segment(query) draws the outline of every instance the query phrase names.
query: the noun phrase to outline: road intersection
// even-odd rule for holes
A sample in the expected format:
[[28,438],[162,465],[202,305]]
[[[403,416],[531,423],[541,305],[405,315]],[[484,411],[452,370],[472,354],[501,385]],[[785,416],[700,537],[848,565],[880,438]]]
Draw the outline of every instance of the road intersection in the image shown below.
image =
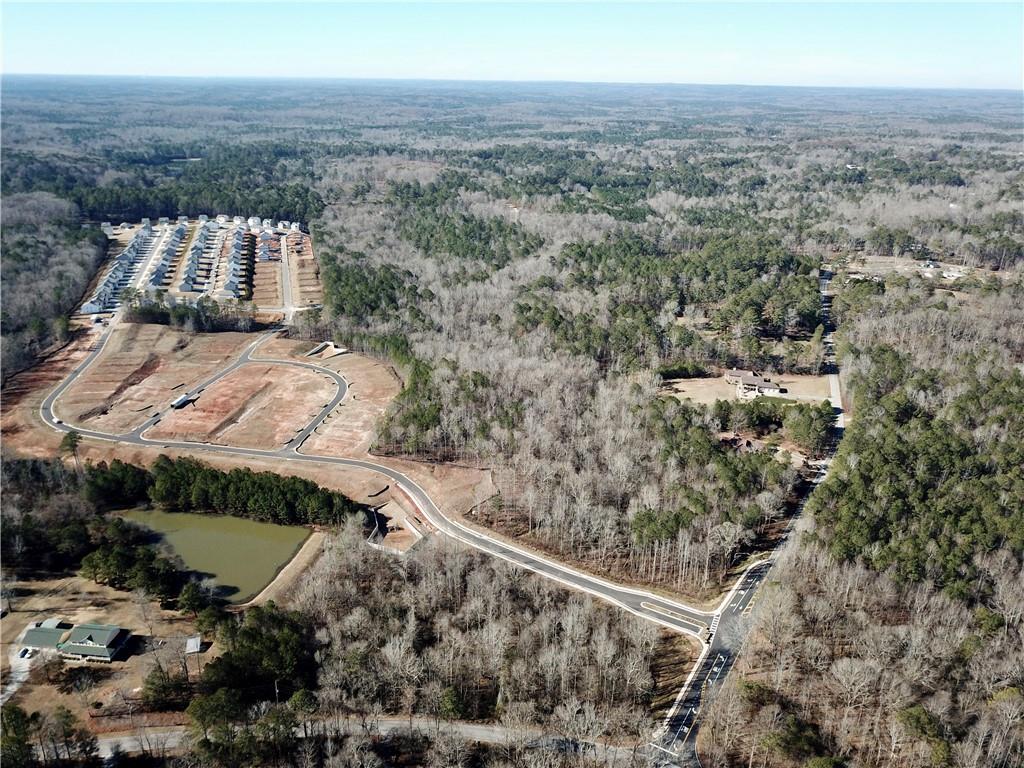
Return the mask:
[[[355,468],[375,472],[389,479],[408,495],[420,512],[437,530],[467,545],[615,605],[656,624],[697,638],[703,650],[650,746],[662,755],[660,762],[683,765],[698,763],[695,744],[702,703],[707,695],[724,681],[735,661],[751,622],[749,617],[761,583],[767,578],[773,563],[770,557],[749,565],[714,612],[683,604],[649,591],[623,586],[568,566],[465,525],[462,521],[446,516],[421,486],[403,472],[377,462],[300,452],[304,442],[345,399],[349,385],[339,373],[314,363],[288,359],[253,357],[260,345],[280,329],[270,331],[252,342],[237,360],[185,393],[186,400],[200,396],[205,389],[249,363],[270,363],[305,368],[329,377],[336,385],[336,393],[311,421],[279,449],[269,450],[184,441],[149,440],[144,434],[160,420],[166,406],[129,433],[115,434],[81,428],[63,422],[54,414],[54,405],[71,384],[99,358],[117,322],[115,318],[86,358],[40,403],[40,414],[45,423],[60,432],[76,432],[87,438],[133,445],[240,456],[247,456]],[[832,388],[832,403],[842,419],[842,409],[830,332],[825,350]],[[826,296],[831,274],[824,272],[820,283],[826,327],[830,326]],[[826,472],[823,468],[813,482],[820,482]]]
[[245,365],[252,363],[271,363],[310,369],[331,378],[337,386],[335,394],[313,419],[282,447],[277,449],[260,449],[186,441],[150,440],[144,434],[159,421],[169,404],[131,431],[118,434],[87,429],[63,422],[54,412],[54,405],[71,384],[99,358],[112,332],[113,323],[82,363],[67,376],[43,401],[40,407],[40,416],[50,427],[63,432],[75,431],[83,437],[131,445],[263,458],[277,458],[288,461],[358,468],[378,473],[393,482],[410,497],[426,519],[438,530],[470,546],[617,605],[655,623],[699,638],[704,635],[712,619],[712,613],[680,603],[648,591],[622,586],[562,564],[531,551],[500,540],[445,515],[422,487],[406,474],[386,465],[365,460],[313,454],[300,451],[302,444],[347,396],[348,384],[338,373],[314,363],[294,360],[257,357],[254,352],[274,331],[263,335],[247,347],[241,356],[219,372],[177,397],[192,398],[200,396],[204,390]]

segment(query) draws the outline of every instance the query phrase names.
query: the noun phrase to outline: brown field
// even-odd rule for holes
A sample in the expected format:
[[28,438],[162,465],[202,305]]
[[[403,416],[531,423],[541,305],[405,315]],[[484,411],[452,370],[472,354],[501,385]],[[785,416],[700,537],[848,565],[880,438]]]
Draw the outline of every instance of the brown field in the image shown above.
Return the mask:
[[[665,382],[662,392],[676,396],[679,400],[689,400],[697,404],[712,405],[717,400],[737,401],[735,386],[726,382],[724,376],[714,377],[670,380]],[[787,390],[780,397],[801,400],[825,400],[829,395],[828,376],[817,376],[790,374],[769,375],[769,378]]]
[[[255,357],[266,359],[286,359],[305,360],[304,355],[316,346],[313,342],[290,338],[283,334],[278,334],[271,337],[262,343],[254,354]],[[319,363],[320,361],[310,359],[311,362]]]
[[782,397],[804,400],[823,400],[828,398],[830,393],[828,377],[823,375],[818,376],[790,374],[780,374],[769,377],[787,390]]
[[125,324],[115,329],[102,356],[64,394],[55,406],[55,413],[66,422],[109,432],[128,431],[165,406],[181,391],[211,375],[241,353],[252,337],[237,333],[189,334],[159,325]]
[[56,456],[62,435],[44,425],[38,411],[39,405],[49,391],[59,384],[71,370],[83,360],[97,340],[100,330],[91,326],[75,335],[69,344],[59,349],[33,368],[13,376],[4,386],[2,396],[3,407],[0,413],[0,433],[4,447],[20,454],[35,457]]
[[334,383],[313,371],[267,363],[250,363],[238,369],[206,389],[194,403],[177,410],[169,410],[161,421],[146,433],[147,438],[157,440],[181,440],[267,449],[281,446],[312,419],[335,392]]
[[[934,283],[936,287],[955,288],[958,283],[974,280],[986,280],[994,277],[1005,282],[1013,279],[1018,272],[1010,269],[997,271],[961,265],[955,261],[941,261],[932,258],[938,269],[929,270],[925,269],[925,261],[906,257],[882,256],[864,253],[851,258],[846,269],[852,275],[858,274],[883,277],[893,274],[924,277]],[[943,277],[942,272],[959,273],[963,277],[952,279]]]
[[255,261],[252,296],[252,302],[258,307],[281,307],[283,302],[281,284],[281,267],[279,261]]
[[736,400],[736,390],[735,385],[727,383],[723,377],[714,377],[672,380],[665,383],[662,391],[675,396],[681,400],[690,400],[699,404],[710,405],[719,400]]
[[318,264],[314,255],[311,238],[306,234],[296,235],[288,235],[288,250],[289,266],[293,282],[292,291],[292,299],[296,307],[302,307],[323,302],[323,293]]
[[326,455],[351,456],[366,455],[374,439],[376,425],[394,398],[401,391],[401,383],[388,364],[360,355],[348,353],[330,358],[317,360],[318,364],[339,372],[349,384],[348,396],[342,403],[307,440],[303,448],[304,452]]
[[[133,642],[134,653],[110,664],[91,664],[86,668],[96,671],[97,681],[81,690],[71,689],[62,693],[56,681],[48,682],[42,667],[42,654],[35,657],[29,680],[21,686],[12,699],[28,710],[50,712],[62,704],[73,712],[96,733],[122,730],[127,727],[126,718],[112,716],[122,705],[121,697],[137,698],[145,676],[159,657],[165,665],[186,636],[194,635],[194,625],[190,619],[175,612],[162,610],[155,601],[138,602],[130,592],[118,591],[77,576],[9,582],[15,593],[14,610],[0,620],[4,676],[8,669],[7,658],[21,632],[31,622],[57,616],[76,624],[86,622],[110,623],[130,629],[134,635],[147,641],[144,650],[141,642]],[[152,715],[152,724],[167,724],[186,721],[183,715]],[[204,663],[217,654],[215,646],[202,653]],[[83,663],[67,661],[65,669],[85,667]],[[189,671],[196,673],[196,662],[192,659]]]

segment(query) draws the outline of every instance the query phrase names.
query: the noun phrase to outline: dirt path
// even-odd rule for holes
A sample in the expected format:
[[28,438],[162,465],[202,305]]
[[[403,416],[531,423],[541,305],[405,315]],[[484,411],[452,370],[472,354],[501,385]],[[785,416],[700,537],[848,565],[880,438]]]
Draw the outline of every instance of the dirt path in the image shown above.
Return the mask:
[[15,642],[11,644],[8,654],[8,674],[0,696],[0,704],[6,703],[19,689],[28,678],[32,659],[20,657],[22,645],[22,640],[29,627],[25,627],[19,634]]

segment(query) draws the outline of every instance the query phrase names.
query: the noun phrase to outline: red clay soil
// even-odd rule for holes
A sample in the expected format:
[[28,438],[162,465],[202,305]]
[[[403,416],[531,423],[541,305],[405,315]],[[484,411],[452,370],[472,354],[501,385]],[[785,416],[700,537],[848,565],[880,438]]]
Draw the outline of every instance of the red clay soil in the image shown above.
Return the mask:
[[393,400],[401,390],[401,383],[385,363],[360,355],[348,353],[324,360],[317,360],[318,364],[339,372],[349,383],[348,397],[306,442],[305,450],[310,453],[341,456],[367,455],[375,438],[376,426]]
[[146,437],[157,440],[183,440],[268,449],[281,446],[312,419],[336,392],[335,384],[316,372],[269,363],[252,363],[238,369],[206,389],[194,403],[177,410],[169,411],[155,427],[147,432]]
[[61,439],[60,434],[44,425],[38,411],[39,406],[47,393],[59,384],[87,355],[100,334],[100,329],[90,329],[79,334],[67,345],[59,349],[33,368],[17,374],[6,383],[2,391],[0,415],[0,435],[4,448],[35,457],[46,457],[56,455]]
[[55,413],[64,421],[99,430],[118,433],[130,430],[159,410],[164,410],[180,391],[205,379],[237,357],[252,340],[251,335],[238,333],[190,334],[159,325],[125,324],[114,330],[100,358],[72,384],[55,405]]

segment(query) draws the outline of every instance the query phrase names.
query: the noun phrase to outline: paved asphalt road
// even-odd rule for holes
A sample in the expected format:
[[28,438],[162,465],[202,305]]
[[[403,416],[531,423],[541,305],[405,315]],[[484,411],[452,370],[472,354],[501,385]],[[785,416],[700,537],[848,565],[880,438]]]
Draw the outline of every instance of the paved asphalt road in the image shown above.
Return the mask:
[[362,460],[299,453],[302,443],[344,399],[347,393],[347,384],[339,374],[314,363],[292,360],[272,360],[252,356],[257,347],[274,332],[265,334],[251,344],[237,360],[199,385],[175,396],[201,397],[203,390],[239,368],[252,362],[271,362],[310,369],[329,377],[335,382],[337,390],[334,396],[308,424],[280,449],[265,450],[183,441],[148,440],[144,433],[159,421],[169,404],[129,433],[115,434],[81,428],[61,422],[53,412],[54,404],[66,390],[101,354],[112,332],[108,328],[84,361],[42,401],[40,412],[43,420],[53,428],[65,432],[74,430],[84,437],[128,444],[182,449],[231,455],[278,458],[289,461],[300,461],[370,470],[386,477],[407,493],[430,523],[446,534],[471,546],[619,606],[653,622],[696,637],[701,637],[713,619],[712,613],[691,607],[644,590],[628,588],[582,572],[529,551],[498,540],[445,516],[421,486],[404,473],[381,464]]
[[[407,493],[430,523],[446,534],[473,547],[611,603],[655,623],[700,639],[703,651],[652,746],[668,764],[699,764],[694,747],[702,699],[721,685],[735,661],[750,624],[749,615],[760,584],[771,570],[771,559],[752,565],[742,576],[714,612],[697,609],[647,591],[625,587],[575,569],[497,539],[445,516],[421,486],[402,472],[374,462],[301,453],[302,444],[347,396],[347,383],[339,374],[314,363],[253,357],[254,350],[276,331],[265,334],[252,343],[235,362],[184,394],[192,398],[200,397],[204,389],[241,367],[252,362],[271,362],[311,369],[332,379],[337,387],[335,395],[308,424],[278,450],[264,450],[182,441],[156,441],[145,438],[145,432],[159,421],[166,407],[129,433],[113,434],[74,427],[57,420],[52,408],[61,395],[101,354],[116,323],[116,317],[84,361],[44,399],[39,410],[44,421],[55,429],[65,432],[75,430],[85,437],[144,446],[154,446],[244,456],[267,457],[365,469],[383,475]],[[838,389],[826,293],[831,275],[825,271],[820,280],[828,339],[826,365],[835,379],[833,390]],[[837,393],[833,403],[842,416]],[[815,480],[824,476],[824,469]]]

